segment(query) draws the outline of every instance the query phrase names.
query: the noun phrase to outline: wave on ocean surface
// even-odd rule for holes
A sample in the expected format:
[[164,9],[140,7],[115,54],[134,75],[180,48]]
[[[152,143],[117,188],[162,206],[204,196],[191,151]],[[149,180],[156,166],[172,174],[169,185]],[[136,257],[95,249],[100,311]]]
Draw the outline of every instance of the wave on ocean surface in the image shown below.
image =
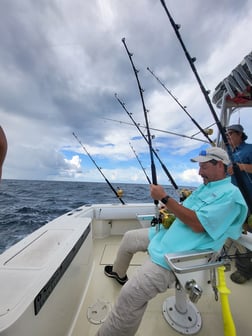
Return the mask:
[[[67,212],[86,204],[107,203],[115,203],[120,202],[106,183],[82,182],[36,181],[12,180],[2,180],[0,186],[0,253],[20,240],[30,233],[57,217]],[[149,193],[149,185],[131,184],[120,184],[120,188],[125,192],[122,198],[126,203],[133,203],[152,202]],[[171,195],[176,198],[176,193],[172,187],[167,187],[167,191]]]

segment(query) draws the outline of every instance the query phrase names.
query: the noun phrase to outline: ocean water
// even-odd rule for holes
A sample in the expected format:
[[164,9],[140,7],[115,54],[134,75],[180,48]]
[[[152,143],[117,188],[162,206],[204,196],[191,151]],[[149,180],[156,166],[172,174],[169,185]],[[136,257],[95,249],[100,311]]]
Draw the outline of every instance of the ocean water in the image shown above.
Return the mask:
[[[86,204],[105,203],[116,203],[120,202],[107,183],[75,182],[36,181],[16,180],[2,180],[0,184],[0,254],[5,250],[23,238],[27,235],[53,219],[67,212]],[[119,184],[113,185],[114,189],[121,188],[125,194],[121,197],[125,203],[132,203],[153,202],[149,193],[149,185],[139,184]],[[177,194],[172,186],[165,188],[169,194],[177,199]]]

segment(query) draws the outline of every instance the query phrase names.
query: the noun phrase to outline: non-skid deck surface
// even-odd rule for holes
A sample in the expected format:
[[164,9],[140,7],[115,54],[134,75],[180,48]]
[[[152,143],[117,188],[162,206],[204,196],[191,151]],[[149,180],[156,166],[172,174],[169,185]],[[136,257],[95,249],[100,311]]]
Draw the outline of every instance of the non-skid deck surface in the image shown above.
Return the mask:
[[[98,301],[107,302],[112,305],[116,298],[120,290],[121,286],[113,279],[106,277],[103,272],[105,264],[112,264],[114,260],[121,238],[120,236],[113,236],[106,239],[96,240],[94,248],[95,258],[95,266],[87,295],[80,314],[78,321],[74,330],[72,336],[94,336],[100,326],[89,322],[87,318],[87,312],[88,308]],[[242,285],[233,284],[229,277],[232,272],[226,272],[226,279],[227,287],[231,290],[231,294],[228,296],[234,322],[235,322],[237,336],[251,336],[252,332],[252,319],[251,315],[252,301],[252,280]],[[169,326],[163,317],[162,310],[163,301],[169,296],[174,296],[174,288],[168,290],[164,293],[159,295],[149,302],[148,306],[136,336],[177,336],[181,335]],[[230,336],[224,334],[220,299],[216,302],[213,295],[203,295],[201,299],[197,302],[197,307],[201,314],[203,323],[202,328],[197,334],[199,336]],[[134,256],[128,271],[128,278],[132,275],[135,270],[143,261],[148,256],[142,252]]]
[[[113,264],[117,250],[119,246],[119,243],[112,243],[114,242],[105,244],[103,252],[101,257],[100,264],[101,265]],[[143,252],[138,252],[138,253],[134,255],[131,261],[131,266],[140,266],[144,261],[147,257],[147,254]]]

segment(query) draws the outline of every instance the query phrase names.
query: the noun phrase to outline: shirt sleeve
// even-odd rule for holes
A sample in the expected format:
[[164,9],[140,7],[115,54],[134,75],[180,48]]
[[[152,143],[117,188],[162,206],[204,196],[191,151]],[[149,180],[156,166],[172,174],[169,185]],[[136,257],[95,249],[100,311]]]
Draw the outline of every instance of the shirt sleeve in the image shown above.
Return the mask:
[[241,228],[246,218],[247,212],[246,207],[235,200],[232,200],[232,196],[230,194],[231,200],[226,197],[222,197],[217,201],[210,203],[198,211],[196,211],[196,215],[207,233],[215,240],[221,237],[226,231],[230,231],[229,233],[229,237],[236,239],[238,238],[241,232]]

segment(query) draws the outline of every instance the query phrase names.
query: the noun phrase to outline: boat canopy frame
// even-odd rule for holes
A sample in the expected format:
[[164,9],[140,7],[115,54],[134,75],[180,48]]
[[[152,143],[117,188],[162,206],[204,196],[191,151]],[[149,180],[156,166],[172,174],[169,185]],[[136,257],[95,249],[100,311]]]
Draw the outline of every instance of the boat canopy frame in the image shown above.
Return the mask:
[[[242,108],[247,108],[252,107],[252,51],[249,54],[245,56],[241,63],[233,69],[229,75],[216,86],[213,96],[212,101],[216,106],[216,107],[221,109],[220,116],[220,121],[222,126],[224,127],[228,125],[232,114],[238,110]],[[216,144],[223,147],[223,142],[221,138],[221,134],[219,133],[216,140]]]

